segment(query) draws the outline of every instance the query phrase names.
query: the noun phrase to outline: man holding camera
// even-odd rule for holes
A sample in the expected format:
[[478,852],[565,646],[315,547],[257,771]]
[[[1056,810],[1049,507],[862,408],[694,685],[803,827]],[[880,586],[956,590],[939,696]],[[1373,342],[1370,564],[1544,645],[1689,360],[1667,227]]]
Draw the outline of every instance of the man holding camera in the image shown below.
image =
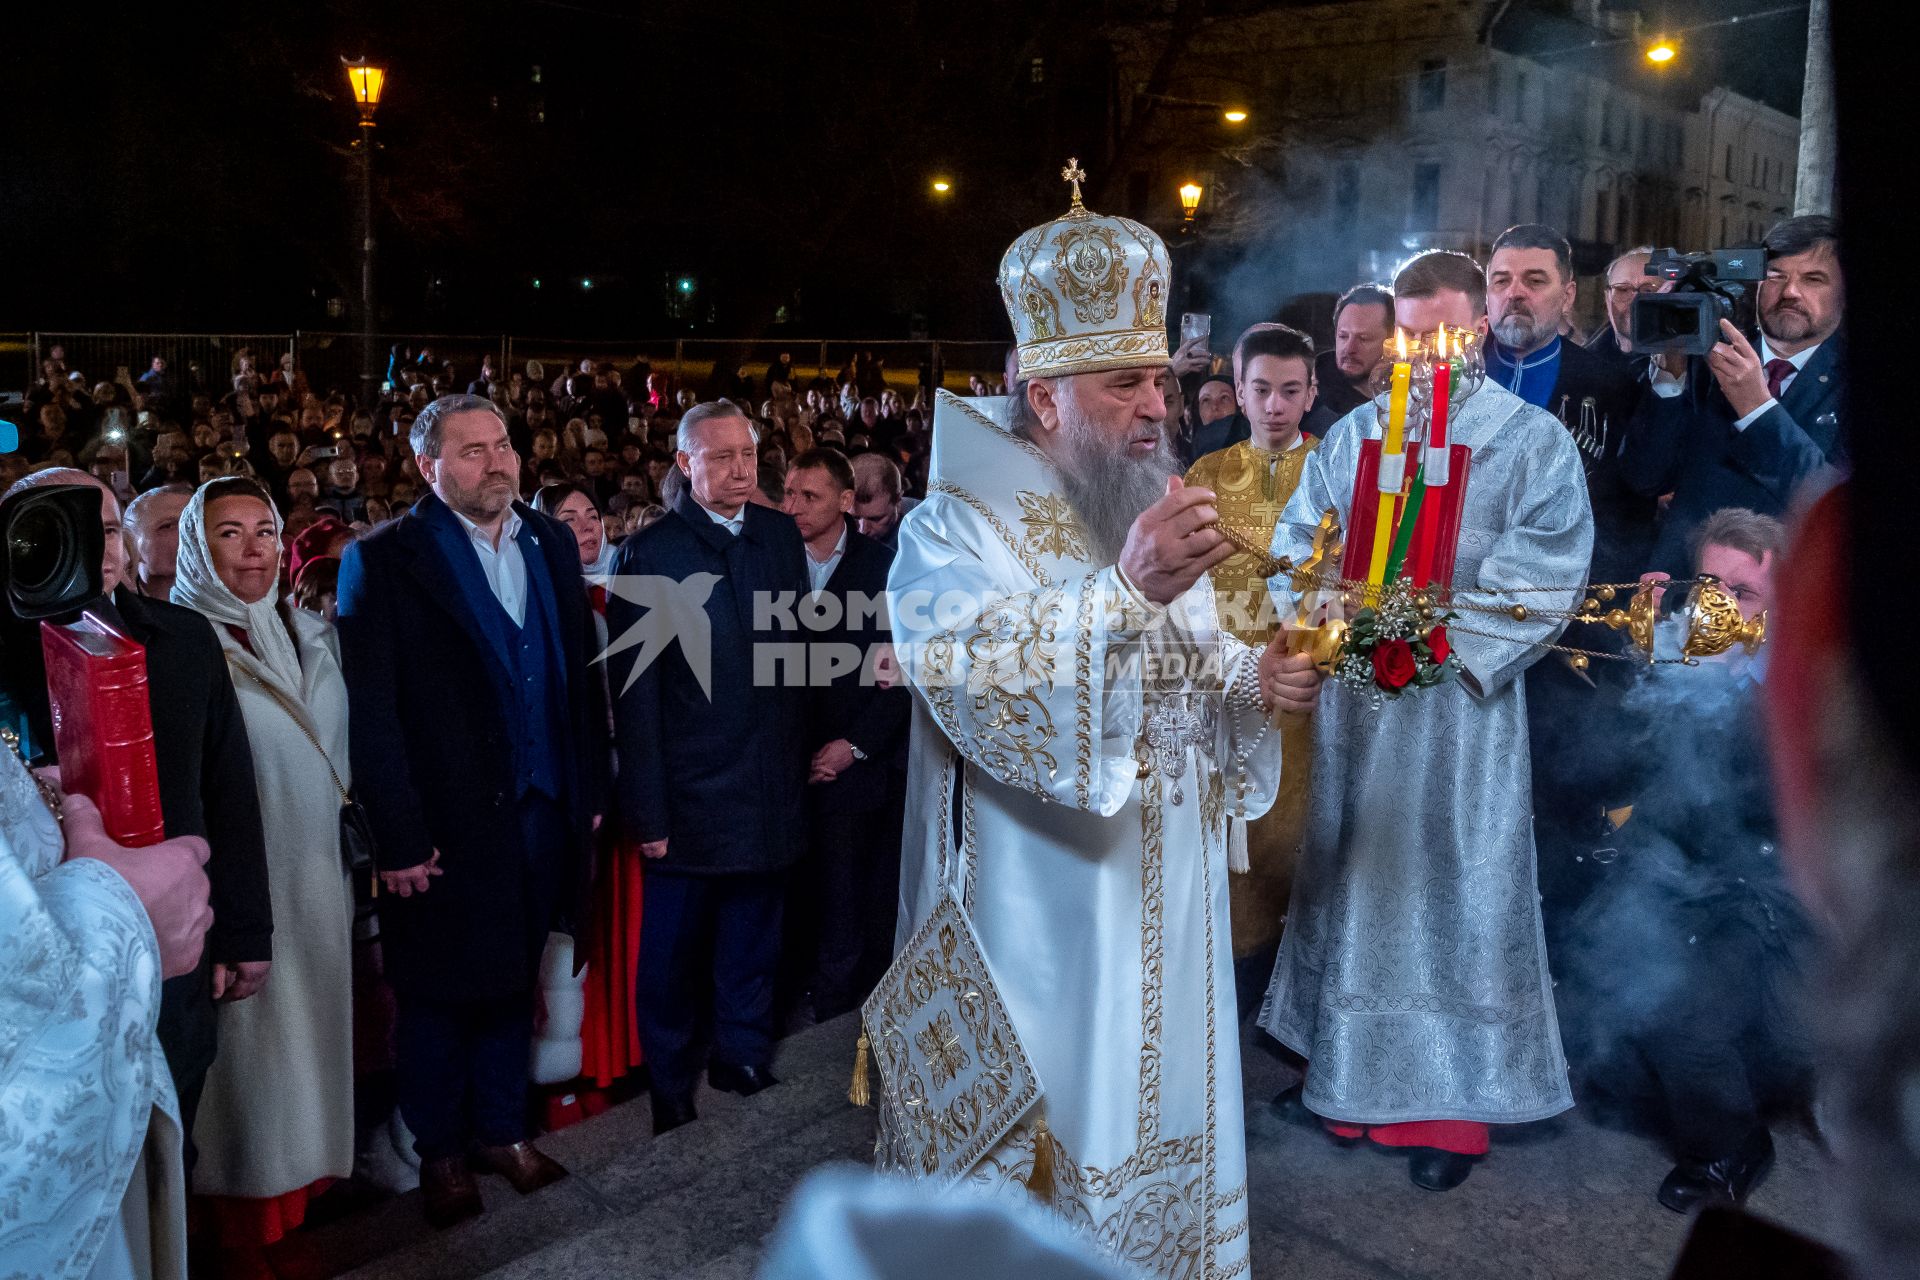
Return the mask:
[[1836,222],[1827,216],[1811,215],[1784,220],[1766,235],[1767,269],[1758,294],[1759,336],[1753,342],[1728,320],[1720,321],[1722,340],[1700,361],[1669,353],[1655,361],[1650,379],[1654,394],[1643,399],[1622,463],[1628,482],[1648,496],[1671,493],[1672,499],[1648,569],[1663,573],[1685,573],[1688,541],[1709,513],[1734,506],[1776,516],[1785,512],[1799,484],[1824,467],[1843,465],[1846,459],[1843,311],[1844,297]]

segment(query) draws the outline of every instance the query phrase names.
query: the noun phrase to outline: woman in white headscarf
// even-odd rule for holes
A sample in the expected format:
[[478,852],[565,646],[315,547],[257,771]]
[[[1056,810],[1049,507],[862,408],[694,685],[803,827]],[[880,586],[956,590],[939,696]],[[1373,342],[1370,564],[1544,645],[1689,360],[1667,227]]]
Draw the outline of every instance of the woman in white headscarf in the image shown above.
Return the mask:
[[220,1053],[209,1074],[193,1134],[198,1150],[193,1191],[208,1198],[224,1274],[264,1274],[262,1250],[304,1220],[308,1198],[329,1181],[352,1173],[354,1140],[350,961],[353,902],[340,845],[340,810],[349,787],[347,699],[333,627],[317,615],[285,605],[278,598],[282,521],[268,495],[251,479],[225,476],[200,487],[180,516],[178,561],[171,599],[208,617],[224,648],[250,741],[264,824],[275,929],[273,967],[258,996],[220,1006]]

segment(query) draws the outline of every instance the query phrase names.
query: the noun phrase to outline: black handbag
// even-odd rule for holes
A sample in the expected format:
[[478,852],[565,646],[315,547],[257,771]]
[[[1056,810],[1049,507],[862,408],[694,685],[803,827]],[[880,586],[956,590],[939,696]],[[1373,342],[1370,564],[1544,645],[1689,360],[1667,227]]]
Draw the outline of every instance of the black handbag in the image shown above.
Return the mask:
[[275,700],[307,738],[326,765],[341,800],[339,823],[339,843],[343,862],[351,880],[358,914],[371,907],[376,890],[375,855],[377,847],[369,817],[364,808],[345,787],[327,754],[305,720],[279,691],[249,670],[246,675]]

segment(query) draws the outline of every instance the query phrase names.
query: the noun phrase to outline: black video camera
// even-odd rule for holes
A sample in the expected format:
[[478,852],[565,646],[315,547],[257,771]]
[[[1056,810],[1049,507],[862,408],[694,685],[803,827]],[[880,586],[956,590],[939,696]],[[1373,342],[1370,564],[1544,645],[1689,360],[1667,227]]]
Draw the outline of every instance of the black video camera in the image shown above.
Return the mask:
[[1630,332],[1632,350],[1637,353],[1679,353],[1702,357],[1721,341],[1720,320],[1731,319],[1743,329],[1751,318],[1754,291],[1750,287],[1766,278],[1767,250],[1757,246],[1683,254],[1668,248],[1654,251],[1644,273],[1674,282],[1669,292],[1641,294],[1632,302]]
[[26,489],[0,504],[0,589],[6,613],[21,621],[36,621],[70,614],[101,596],[104,538],[101,514],[102,491],[92,484],[42,486]]

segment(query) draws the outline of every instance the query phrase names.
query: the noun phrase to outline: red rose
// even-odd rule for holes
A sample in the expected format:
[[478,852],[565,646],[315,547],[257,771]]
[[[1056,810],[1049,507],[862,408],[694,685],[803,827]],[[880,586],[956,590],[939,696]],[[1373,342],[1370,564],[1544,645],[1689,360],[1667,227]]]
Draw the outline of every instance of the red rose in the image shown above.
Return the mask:
[[1386,690],[1398,690],[1411,682],[1417,674],[1417,663],[1410,644],[1406,639],[1392,639],[1380,643],[1375,648],[1372,657],[1376,683]]
[[1431,629],[1426,638],[1434,665],[1443,665],[1451,653],[1450,644],[1445,625],[1437,625]]

